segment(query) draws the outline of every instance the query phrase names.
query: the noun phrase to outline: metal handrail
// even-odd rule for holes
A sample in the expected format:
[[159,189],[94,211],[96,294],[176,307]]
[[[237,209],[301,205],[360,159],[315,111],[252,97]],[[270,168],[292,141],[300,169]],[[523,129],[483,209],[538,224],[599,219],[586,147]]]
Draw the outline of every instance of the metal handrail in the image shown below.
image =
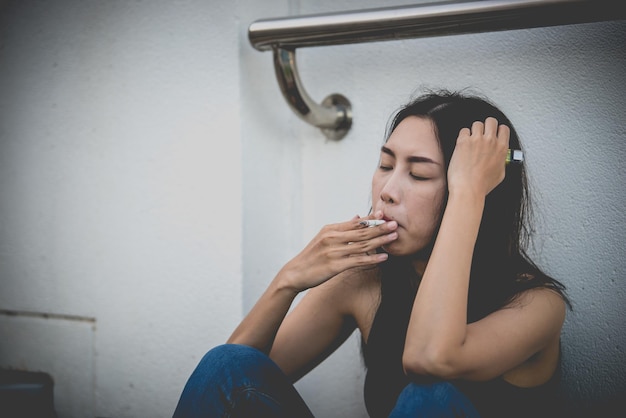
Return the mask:
[[309,123],[320,128],[328,138],[340,139],[349,131],[352,121],[350,100],[339,94],[332,94],[318,104],[310,98],[303,87],[297,71],[294,51],[301,47],[323,46],[461,34],[563,25],[625,19],[626,15],[618,0],[481,0],[431,3],[413,6],[391,7],[346,12],[309,15],[294,17],[258,20],[249,25],[248,35],[252,46],[260,51],[273,50],[276,75],[282,92],[289,105],[296,114]]

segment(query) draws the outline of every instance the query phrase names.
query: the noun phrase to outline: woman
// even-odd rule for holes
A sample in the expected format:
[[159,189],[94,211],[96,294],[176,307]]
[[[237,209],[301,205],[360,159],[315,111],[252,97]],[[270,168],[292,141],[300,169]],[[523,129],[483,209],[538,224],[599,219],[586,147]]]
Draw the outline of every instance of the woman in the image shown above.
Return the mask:
[[[372,206],[371,215],[324,227],[305,249],[283,267],[226,344],[209,351],[188,380],[174,416],[267,416],[302,417],[313,416],[292,385],[334,351],[356,329],[360,330],[367,373],[365,385],[366,406],[370,417],[472,417],[553,416],[560,361],[560,335],[568,303],[562,284],[543,273],[526,255],[528,195],[524,166],[505,163],[508,149],[521,149],[516,132],[504,114],[483,98],[444,91],[421,96],[400,110],[393,119],[372,182]],[[363,218],[387,221],[375,228],[362,225]],[[307,290],[306,295],[287,316],[296,295]]]

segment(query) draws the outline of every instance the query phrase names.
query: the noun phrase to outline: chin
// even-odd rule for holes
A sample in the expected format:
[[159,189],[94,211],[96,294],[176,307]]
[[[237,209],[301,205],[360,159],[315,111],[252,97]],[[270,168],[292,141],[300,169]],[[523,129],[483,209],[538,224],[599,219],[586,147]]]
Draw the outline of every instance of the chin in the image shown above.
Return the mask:
[[409,252],[403,251],[403,250],[402,246],[401,246],[396,243],[391,243],[391,244],[381,247],[385,252],[392,256],[399,257],[405,256],[410,254]]
[[413,245],[409,246],[402,245],[402,242],[395,241],[387,245],[381,247],[385,252],[392,256],[398,257],[411,256],[419,253],[425,249],[425,245],[417,246]]

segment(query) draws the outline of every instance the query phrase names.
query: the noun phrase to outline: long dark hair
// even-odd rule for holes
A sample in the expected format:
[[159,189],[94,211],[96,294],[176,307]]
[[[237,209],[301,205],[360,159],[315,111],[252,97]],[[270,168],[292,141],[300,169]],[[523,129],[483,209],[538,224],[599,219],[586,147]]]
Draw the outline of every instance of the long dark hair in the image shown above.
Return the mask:
[[[524,291],[533,288],[550,288],[559,294],[570,307],[563,284],[544,273],[531,259],[526,252],[530,237],[531,207],[526,172],[523,164],[508,164],[505,178],[486,198],[483,215],[474,251],[470,277],[468,304],[468,322],[474,322],[511,303]],[[363,357],[368,369],[388,370],[390,374],[401,372],[401,358],[412,305],[420,280],[407,257],[390,257],[381,267],[381,298],[367,342],[363,342]],[[460,130],[476,121],[483,121],[488,117],[493,117],[510,128],[509,148],[523,150],[516,131],[508,118],[486,98],[459,92],[438,91],[427,93],[413,100],[398,111],[392,119],[387,131],[387,139],[401,121],[410,116],[426,117],[432,121],[443,154],[446,171],[452,156]],[[433,243],[418,256],[427,258]],[[446,205],[444,200],[442,214]]]

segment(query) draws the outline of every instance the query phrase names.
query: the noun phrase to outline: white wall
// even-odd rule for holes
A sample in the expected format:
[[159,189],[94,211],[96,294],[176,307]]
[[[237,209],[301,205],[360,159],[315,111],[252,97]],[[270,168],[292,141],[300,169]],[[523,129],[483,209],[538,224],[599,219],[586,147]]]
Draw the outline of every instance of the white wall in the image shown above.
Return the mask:
[[[239,23],[230,2],[192,2],[80,1],[5,1],[1,14],[0,87],[0,206],[0,308],[13,312],[50,313],[57,316],[47,320],[32,315],[0,316],[0,365],[49,371],[56,380],[56,406],[61,417],[149,417],[170,416],[184,380],[207,348],[225,340],[241,315],[241,229],[242,187],[238,48]],[[23,340],[31,341],[32,350],[22,350]],[[64,378],[71,369],[79,378]]]
[[[576,309],[568,316],[563,336],[566,387],[573,403],[595,403],[626,393],[626,328],[622,319],[626,289],[624,186],[626,83],[626,24],[618,22],[298,50],[298,65],[308,93],[318,100],[336,91],[352,100],[355,121],[350,134],[340,142],[329,141],[290,112],[275,82],[270,53],[256,51],[248,44],[246,27],[258,18],[380,7],[375,1],[338,0],[312,3],[298,0],[124,1],[15,1],[0,2],[0,366],[47,371],[55,377],[55,400],[60,417],[170,417],[187,375],[208,348],[224,341],[282,264],[295,254],[325,223],[340,221],[369,209],[369,181],[389,115],[421,86],[472,87],[489,96],[510,115],[525,143],[527,163],[537,195],[538,224],[536,246],[537,262],[567,285]],[[319,417],[364,417],[358,337],[354,336],[330,359],[297,384]]]

